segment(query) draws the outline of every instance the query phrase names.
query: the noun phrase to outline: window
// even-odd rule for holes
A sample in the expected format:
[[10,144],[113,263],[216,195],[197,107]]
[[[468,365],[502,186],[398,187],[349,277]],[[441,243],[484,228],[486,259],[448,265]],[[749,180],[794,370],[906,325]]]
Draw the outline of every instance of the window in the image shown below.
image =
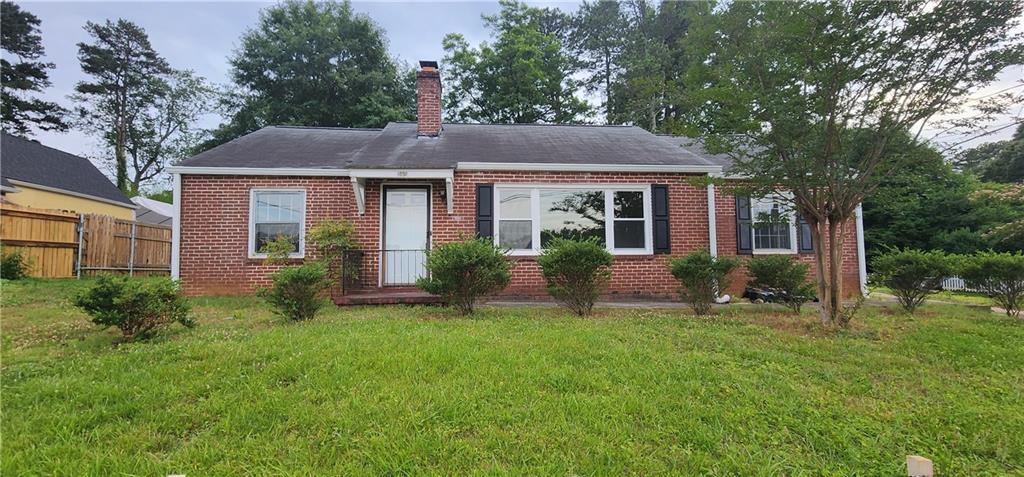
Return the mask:
[[765,254],[772,253],[796,253],[796,225],[795,214],[787,205],[770,197],[752,200],[751,208],[753,223],[753,252]]
[[304,256],[305,200],[305,191],[296,189],[285,189],[263,190],[255,189],[251,191],[250,208],[249,254],[251,258],[266,257],[260,251],[265,244],[282,236],[286,237],[294,246],[292,257],[300,258]]
[[495,186],[497,231],[495,239],[499,246],[511,249],[512,254],[523,255],[537,254],[555,238],[578,239],[593,239],[615,253],[651,254],[649,187],[623,186],[619,187],[563,185],[521,186]]

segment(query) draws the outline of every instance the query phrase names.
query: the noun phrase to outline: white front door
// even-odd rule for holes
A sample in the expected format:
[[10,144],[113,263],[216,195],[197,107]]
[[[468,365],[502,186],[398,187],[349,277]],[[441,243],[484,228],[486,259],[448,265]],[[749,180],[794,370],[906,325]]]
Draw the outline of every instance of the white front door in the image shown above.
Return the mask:
[[430,214],[429,191],[428,187],[407,187],[385,186],[384,193],[385,206],[384,211],[384,225],[383,250],[381,258],[383,285],[413,285],[418,278],[425,276],[426,272],[425,266],[426,252],[429,241],[429,220]]

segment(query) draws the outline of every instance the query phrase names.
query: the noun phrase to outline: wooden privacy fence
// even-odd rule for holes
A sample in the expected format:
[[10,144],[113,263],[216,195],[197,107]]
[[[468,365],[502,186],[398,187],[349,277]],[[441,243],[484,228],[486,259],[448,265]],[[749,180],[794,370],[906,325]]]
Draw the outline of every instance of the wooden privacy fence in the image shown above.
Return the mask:
[[78,236],[77,229],[80,219],[79,215],[58,211],[28,208],[9,204],[0,204],[0,246],[3,254],[19,252],[30,264],[29,275],[39,277],[75,277],[75,263],[78,246]]
[[151,275],[169,274],[171,257],[171,228],[167,226],[140,223],[94,214],[80,215],[57,211],[27,208],[8,204],[0,204],[0,245],[5,253],[19,252],[30,261],[29,275],[38,277],[63,278],[95,274],[100,272]]

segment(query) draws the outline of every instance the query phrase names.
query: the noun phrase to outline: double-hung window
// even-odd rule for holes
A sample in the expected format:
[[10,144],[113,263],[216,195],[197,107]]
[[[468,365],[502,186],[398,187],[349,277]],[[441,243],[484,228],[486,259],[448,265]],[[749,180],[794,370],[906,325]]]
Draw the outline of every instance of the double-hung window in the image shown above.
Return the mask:
[[753,223],[753,253],[758,254],[787,253],[797,253],[797,226],[795,214],[790,206],[779,200],[769,197],[752,200],[751,208]]
[[305,209],[306,190],[298,189],[252,189],[250,199],[249,256],[253,258],[267,257],[262,248],[268,243],[283,237],[294,245],[290,256],[294,258],[304,257]]
[[649,186],[553,185],[511,185],[495,187],[496,243],[517,255],[537,254],[557,238],[594,240],[614,253],[625,254],[650,254],[652,248]]

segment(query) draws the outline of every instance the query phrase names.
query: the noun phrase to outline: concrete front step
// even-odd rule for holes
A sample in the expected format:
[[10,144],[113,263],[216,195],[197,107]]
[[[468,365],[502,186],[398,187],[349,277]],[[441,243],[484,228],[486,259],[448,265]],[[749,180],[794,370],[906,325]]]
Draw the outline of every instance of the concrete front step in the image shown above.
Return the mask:
[[440,303],[440,297],[425,292],[419,289],[406,287],[396,288],[383,287],[356,291],[343,295],[337,296],[333,299],[338,306],[357,305],[383,305],[406,304],[429,304]]

